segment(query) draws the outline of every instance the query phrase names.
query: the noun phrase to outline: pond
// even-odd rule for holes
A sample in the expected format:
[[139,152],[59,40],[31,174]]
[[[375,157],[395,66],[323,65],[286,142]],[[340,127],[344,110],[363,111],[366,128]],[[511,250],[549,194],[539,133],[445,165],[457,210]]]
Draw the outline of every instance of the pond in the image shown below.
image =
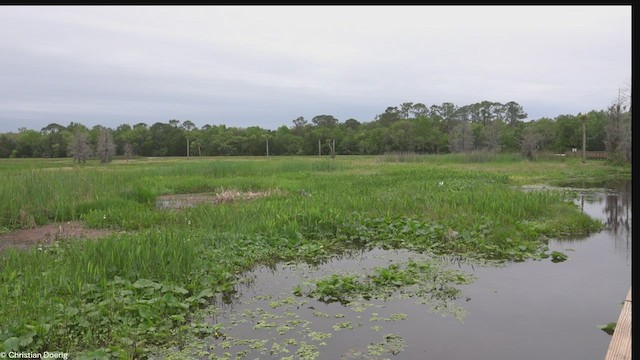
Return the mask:
[[272,268],[260,267],[245,275],[243,285],[239,285],[233,300],[226,305],[218,305],[208,322],[219,325],[214,338],[208,337],[184,351],[203,359],[434,359],[512,360],[523,359],[603,360],[612,337],[599,327],[617,321],[625,297],[631,285],[631,183],[615,189],[577,189],[577,203],[584,212],[605,222],[607,229],[583,238],[549,240],[549,251],[562,251],[569,257],[567,261],[555,263],[549,259],[511,263],[502,266],[471,264],[449,259],[440,259],[449,269],[473,275],[473,282],[455,286],[462,292],[439,296],[426,302],[408,293],[394,295],[386,299],[369,299],[346,304],[335,302],[325,303],[306,296],[295,296],[292,290],[298,286],[332,274],[370,273],[374,268],[407,261],[434,261],[423,255],[402,251],[375,250],[350,254],[317,266],[302,264],[280,264]]

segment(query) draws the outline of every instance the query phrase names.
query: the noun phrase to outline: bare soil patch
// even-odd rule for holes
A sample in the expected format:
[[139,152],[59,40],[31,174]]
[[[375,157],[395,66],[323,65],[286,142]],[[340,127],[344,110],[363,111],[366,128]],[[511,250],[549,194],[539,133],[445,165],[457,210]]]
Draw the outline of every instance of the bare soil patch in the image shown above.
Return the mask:
[[[48,224],[43,226],[35,226],[31,228],[0,234],[0,252],[8,248],[26,249],[36,245],[47,245],[58,239],[94,239],[108,236],[114,233],[114,230],[96,229],[87,228],[81,221],[72,221],[70,222]],[[206,203],[213,204],[229,203],[238,200],[250,200],[283,192],[277,189],[264,191],[248,191],[226,190],[216,193],[180,194],[159,196],[156,203],[157,207],[163,209],[182,209]],[[35,223],[31,218],[20,222],[26,224],[31,224]]]
[[92,239],[109,236],[115,232],[111,230],[99,229],[93,229],[87,228],[81,221],[70,221],[72,222],[57,223],[49,224],[28,229],[26,229],[0,234],[0,252],[10,247],[24,249],[37,245],[47,245],[58,239],[78,239],[82,238],[87,239]]
[[202,204],[216,204],[227,203],[239,200],[250,200],[275,194],[280,194],[281,190],[253,191],[224,190],[217,193],[178,194],[168,195],[164,195],[157,197],[156,202],[157,207],[163,209],[180,209],[192,207]]

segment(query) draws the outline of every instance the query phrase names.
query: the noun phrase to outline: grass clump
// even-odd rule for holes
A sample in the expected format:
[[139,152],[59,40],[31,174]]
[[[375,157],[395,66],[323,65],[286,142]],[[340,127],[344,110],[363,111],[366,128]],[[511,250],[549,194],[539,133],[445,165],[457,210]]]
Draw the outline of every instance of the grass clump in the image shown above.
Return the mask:
[[307,283],[306,291],[301,285],[293,289],[294,295],[312,297],[326,303],[337,302],[346,304],[363,299],[368,300],[372,298],[381,299],[387,299],[401,289],[404,297],[417,297],[431,299],[443,303],[447,303],[460,297],[462,292],[454,286],[471,282],[471,277],[459,271],[445,270],[437,262],[416,261],[410,260],[403,264],[392,264],[387,267],[379,267],[374,269],[372,274],[368,274],[364,276],[356,274],[335,274]]

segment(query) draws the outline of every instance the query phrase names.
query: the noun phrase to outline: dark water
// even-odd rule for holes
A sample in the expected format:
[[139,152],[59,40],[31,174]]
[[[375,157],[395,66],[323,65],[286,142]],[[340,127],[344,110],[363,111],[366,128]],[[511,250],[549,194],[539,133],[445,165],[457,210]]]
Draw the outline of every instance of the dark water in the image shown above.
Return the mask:
[[[241,287],[233,304],[219,309],[219,314],[210,320],[225,325],[222,331],[226,337],[207,341],[206,346],[200,348],[202,358],[288,359],[304,358],[301,348],[305,347],[309,359],[422,359],[443,360],[447,359],[504,360],[522,359],[603,360],[612,337],[598,327],[618,320],[623,301],[631,285],[631,184],[615,190],[579,190],[578,205],[589,215],[603,220],[607,225],[607,230],[579,239],[549,241],[549,248],[569,255],[568,261],[553,263],[549,259],[509,264],[501,267],[457,264],[451,261],[448,266],[474,275],[475,279],[471,284],[458,286],[465,295],[453,301],[446,310],[436,311],[431,304],[417,304],[415,298],[371,301],[345,306],[338,303],[325,304],[306,297],[294,297],[291,292],[294,286],[319,277],[334,273],[370,271],[373,267],[388,266],[390,262],[425,258],[421,255],[400,251],[375,251],[357,254],[316,267],[282,264],[272,268],[260,268],[247,275],[250,284]],[[389,341],[390,334],[401,342]]]
[[[504,268],[478,268],[473,273],[479,277],[465,290],[472,300],[465,307],[468,312],[463,324],[443,323],[439,330],[448,334],[433,341],[428,337],[422,341],[430,348],[427,358],[432,359],[598,359],[604,359],[611,337],[597,327],[617,320],[624,300],[631,285],[631,188],[629,183],[617,192],[609,191],[601,192],[585,191],[580,194],[578,201],[584,212],[605,222],[609,229],[582,239],[550,241],[549,248],[569,255],[569,260],[561,263],[553,263],[546,261],[533,261],[512,264]],[[416,354],[407,358],[418,358]]]

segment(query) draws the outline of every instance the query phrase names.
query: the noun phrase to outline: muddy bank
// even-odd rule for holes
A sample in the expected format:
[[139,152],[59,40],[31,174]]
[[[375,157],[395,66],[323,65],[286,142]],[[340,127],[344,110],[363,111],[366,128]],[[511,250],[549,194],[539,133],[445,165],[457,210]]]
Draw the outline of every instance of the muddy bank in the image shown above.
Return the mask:
[[161,209],[180,209],[192,207],[202,204],[218,204],[227,203],[239,200],[252,200],[258,198],[283,193],[279,190],[253,191],[226,190],[216,193],[205,193],[183,194],[163,195],[156,198],[156,206]]
[[0,235],[0,252],[8,248],[26,249],[33,246],[40,245],[47,245],[56,240],[63,239],[92,239],[109,236],[115,232],[111,230],[87,228],[81,221],[71,221],[65,222],[49,224],[28,229],[19,230],[6,233]]

